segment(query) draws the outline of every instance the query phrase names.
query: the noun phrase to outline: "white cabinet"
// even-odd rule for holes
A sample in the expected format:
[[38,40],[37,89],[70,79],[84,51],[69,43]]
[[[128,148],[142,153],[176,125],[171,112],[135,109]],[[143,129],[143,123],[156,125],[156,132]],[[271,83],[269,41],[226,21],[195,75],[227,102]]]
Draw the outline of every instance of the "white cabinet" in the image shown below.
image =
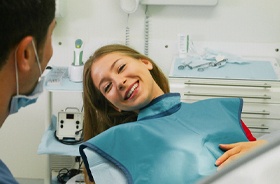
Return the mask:
[[[252,79],[246,78],[242,79],[242,73],[236,72],[236,78],[217,77],[213,78],[212,76],[206,77],[205,72],[203,77],[199,77],[199,72],[190,76],[189,77],[188,69],[185,70],[186,74],[181,77],[176,75],[176,68],[173,68],[173,73],[170,73],[169,80],[171,92],[179,92],[181,95],[182,101],[191,102],[208,98],[231,97],[238,97],[243,98],[244,105],[243,106],[242,119],[256,137],[258,137],[264,134],[280,129],[280,80],[276,78],[271,80],[261,80],[262,74],[259,73],[260,79]],[[279,66],[274,66],[273,69],[279,70]],[[219,68],[215,71],[219,72]]]
[[189,5],[194,6],[192,5],[199,6],[215,6],[218,2],[218,0],[140,0],[141,4],[152,5]]
[[[48,164],[46,170],[45,184],[49,184],[52,183],[51,163],[51,158],[55,158],[56,155],[60,158],[56,160],[63,165],[63,160],[67,161],[74,160],[68,157],[73,157],[80,156],[78,150],[79,144],[71,145],[64,144],[56,140],[55,136],[57,116],[58,112],[58,106],[62,107],[68,106],[70,105],[81,106],[82,102],[82,83],[75,83],[70,81],[68,75],[67,67],[52,67],[52,70],[46,75],[45,88],[47,91],[47,106],[46,117],[45,122],[46,130],[43,136],[40,144],[38,148],[38,154],[48,154]],[[80,98],[76,97],[79,96]]]

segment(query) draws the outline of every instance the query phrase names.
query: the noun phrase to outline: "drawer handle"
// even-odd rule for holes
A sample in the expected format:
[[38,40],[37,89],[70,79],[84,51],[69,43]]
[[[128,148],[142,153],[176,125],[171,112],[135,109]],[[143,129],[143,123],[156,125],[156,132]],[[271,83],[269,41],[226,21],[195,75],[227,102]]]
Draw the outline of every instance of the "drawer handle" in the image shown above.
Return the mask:
[[247,87],[262,88],[271,88],[271,85],[266,84],[266,83],[262,85],[257,85],[241,84],[228,84],[212,83],[207,83],[191,82],[184,82],[185,85],[202,85],[217,86],[225,86],[240,87]]
[[269,128],[269,127],[263,125],[259,126],[255,126],[251,125],[253,126],[248,126],[248,128],[253,129],[266,130],[270,129]]
[[251,125],[253,126],[248,126],[249,130],[250,129],[252,133],[263,133],[261,134],[266,133],[270,133],[269,128],[269,127],[263,125],[257,126],[255,126]]
[[264,111],[259,112],[255,112],[243,111],[242,114],[247,114],[260,115],[270,115],[270,112]]
[[262,130],[256,131],[258,130],[253,130],[250,132],[255,133],[268,134],[271,132],[266,130]]
[[236,95],[232,95],[216,94],[208,94],[196,93],[192,93],[188,92],[183,94],[186,96],[198,96],[213,97],[228,97],[243,98],[249,98],[258,99],[262,99],[266,100],[271,99],[271,97],[266,95],[260,96],[248,96],[242,95],[244,96]]

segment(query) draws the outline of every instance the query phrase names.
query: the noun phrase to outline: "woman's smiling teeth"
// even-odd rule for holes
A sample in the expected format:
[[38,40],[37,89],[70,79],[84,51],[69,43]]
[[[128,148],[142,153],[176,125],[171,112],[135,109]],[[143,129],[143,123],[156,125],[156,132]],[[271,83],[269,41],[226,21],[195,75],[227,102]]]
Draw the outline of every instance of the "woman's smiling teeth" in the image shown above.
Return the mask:
[[136,83],[135,83],[127,94],[125,98],[125,100],[129,99],[134,91],[138,86],[140,84]]

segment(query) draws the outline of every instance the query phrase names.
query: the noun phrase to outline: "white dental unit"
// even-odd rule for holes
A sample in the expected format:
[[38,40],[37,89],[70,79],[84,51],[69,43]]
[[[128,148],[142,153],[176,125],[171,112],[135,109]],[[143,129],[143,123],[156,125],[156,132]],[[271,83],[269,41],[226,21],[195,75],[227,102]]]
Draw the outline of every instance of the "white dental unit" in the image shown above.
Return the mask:
[[[157,63],[169,79],[171,91],[180,93],[183,101],[191,102],[206,98],[221,97],[242,97],[244,101],[242,119],[256,137],[272,134],[280,129],[280,72],[279,64],[280,60],[280,10],[280,1],[276,0],[265,1],[257,0],[117,0],[104,0],[100,1],[90,0],[57,0],[56,25],[53,35],[53,56],[49,64],[51,68],[62,69],[63,75],[59,74],[61,80],[55,80],[47,85],[44,94],[39,98],[37,103],[27,108],[23,108],[18,114],[9,117],[5,126],[15,126],[8,128],[2,127],[0,137],[1,146],[10,149],[8,145],[22,145],[4,153],[0,152],[0,158],[4,160],[11,170],[16,178],[36,180],[38,184],[56,184],[54,180],[59,169],[76,165],[77,145],[71,146],[71,152],[68,144],[64,153],[61,148],[66,148],[60,142],[50,146],[44,142],[50,135],[55,136],[54,131],[58,131],[58,138],[70,137],[77,140],[81,138],[82,106],[82,85],[79,73],[84,63],[93,52],[102,45],[112,43],[121,43],[126,44],[147,55]],[[21,152],[25,159],[15,159],[18,152]],[[12,140],[8,130],[15,130]],[[50,75],[50,69],[44,73]],[[70,123],[62,127],[64,122]],[[74,74],[69,73],[69,67]],[[8,144],[6,140],[10,140]]]

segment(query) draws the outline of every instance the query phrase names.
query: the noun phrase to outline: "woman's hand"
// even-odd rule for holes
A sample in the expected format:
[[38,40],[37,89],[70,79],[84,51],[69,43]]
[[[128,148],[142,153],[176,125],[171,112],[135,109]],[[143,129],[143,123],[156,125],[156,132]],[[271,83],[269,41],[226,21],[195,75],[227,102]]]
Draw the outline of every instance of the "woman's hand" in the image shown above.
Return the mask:
[[258,141],[246,142],[242,142],[231,144],[220,144],[219,147],[226,152],[220,157],[216,160],[216,167],[217,165],[219,170],[220,169],[232,161],[238,158],[244,154],[258,147],[267,143],[267,141],[263,140],[256,140]]

